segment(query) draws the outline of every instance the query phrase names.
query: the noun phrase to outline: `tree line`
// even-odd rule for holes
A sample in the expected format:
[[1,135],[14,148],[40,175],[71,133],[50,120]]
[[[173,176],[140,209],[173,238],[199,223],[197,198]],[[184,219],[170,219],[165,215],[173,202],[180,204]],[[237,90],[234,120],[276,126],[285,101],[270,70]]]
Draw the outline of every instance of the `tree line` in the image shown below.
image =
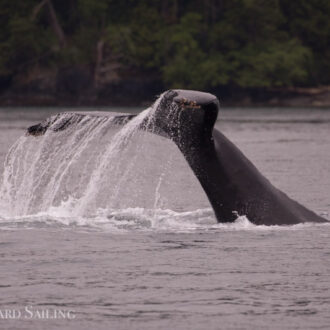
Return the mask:
[[47,72],[51,74],[64,67],[77,66],[87,68],[92,74],[95,86],[130,76],[142,77],[158,77],[166,87],[181,88],[208,89],[220,86],[238,86],[244,88],[261,88],[295,86],[316,86],[330,84],[330,0],[322,0],[136,0],[0,0],[0,79],[32,76],[38,72]]

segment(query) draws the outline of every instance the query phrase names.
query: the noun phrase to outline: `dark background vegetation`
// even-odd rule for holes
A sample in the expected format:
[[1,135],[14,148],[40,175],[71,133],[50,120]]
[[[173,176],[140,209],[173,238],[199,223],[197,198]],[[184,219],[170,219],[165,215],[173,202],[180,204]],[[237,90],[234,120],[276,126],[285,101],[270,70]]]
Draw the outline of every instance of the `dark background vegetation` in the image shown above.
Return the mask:
[[298,96],[298,104],[306,102],[316,105],[327,104],[330,81],[330,0],[324,0],[87,0],[0,0],[0,103],[6,104],[135,104],[149,100],[155,94],[169,88],[180,88],[204,90],[214,92],[227,102],[244,104],[257,103],[280,104]]

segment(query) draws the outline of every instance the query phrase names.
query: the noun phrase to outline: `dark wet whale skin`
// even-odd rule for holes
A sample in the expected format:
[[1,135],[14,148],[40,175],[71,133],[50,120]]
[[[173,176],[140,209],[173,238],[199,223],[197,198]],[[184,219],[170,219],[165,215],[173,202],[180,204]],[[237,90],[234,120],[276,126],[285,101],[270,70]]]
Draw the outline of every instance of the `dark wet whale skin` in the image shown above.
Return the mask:
[[[161,127],[177,145],[181,151],[200,182],[214,210],[218,222],[231,222],[236,220],[238,216],[246,215],[250,221],[258,225],[289,225],[307,222],[315,222],[319,223],[327,221],[290,198],[284,193],[272,185],[244,155],[241,151],[220,132],[213,128],[219,109],[219,102],[214,95],[195,91],[173,90],[164,95],[164,101],[160,103],[159,110],[155,115],[157,122]],[[171,107],[170,102],[178,104],[177,115],[172,114],[176,122],[175,127],[171,126],[171,122],[166,122],[164,116],[168,116],[168,111]]]

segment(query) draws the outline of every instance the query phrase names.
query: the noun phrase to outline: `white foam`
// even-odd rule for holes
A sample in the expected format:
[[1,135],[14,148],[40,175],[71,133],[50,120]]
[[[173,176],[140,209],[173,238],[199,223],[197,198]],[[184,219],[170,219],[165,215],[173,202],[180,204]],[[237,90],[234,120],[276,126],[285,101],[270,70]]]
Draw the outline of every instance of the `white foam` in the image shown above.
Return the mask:
[[234,223],[217,223],[212,209],[210,208],[184,212],[176,212],[172,210],[160,209],[129,208],[125,209],[98,209],[91,217],[75,216],[70,216],[69,208],[62,205],[58,207],[53,207],[47,212],[41,212],[37,214],[21,216],[0,217],[0,230],[12,230],[26,228],[30,229],[51,228],[73,229],[87,231],[100,231],[115,234],[121,234],[139,231],[146,232],[168,232],[183,233],[237,231],[259,231],[300,230],[309,229],[312,227],[329,226],[330,222],[326,224],[315,224],[311,223],[299,224],[291,226],[267,226],[263,225],[259,226],[252,224],[245,216],[239,217]]

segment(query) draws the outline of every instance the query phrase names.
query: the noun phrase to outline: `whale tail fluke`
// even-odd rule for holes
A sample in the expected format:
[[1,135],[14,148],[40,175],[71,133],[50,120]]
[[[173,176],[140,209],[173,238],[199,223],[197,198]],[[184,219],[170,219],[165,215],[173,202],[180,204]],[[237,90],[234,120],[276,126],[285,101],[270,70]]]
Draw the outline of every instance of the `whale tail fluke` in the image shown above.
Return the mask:
[[[255,224],[273,225],[292,224],[303,222],[325,222],[327,221],[291,199],[271,184],[243,154],[239,149],[214,127],[219,111],[219,102],[216,96],[203,92],[184,90],[169,90],[161,95],[138,124],[138,128],[159,135],[167,137],[175,143],[182,153],[204,190],[211,204],[219,222],[231,222],[236,220],[238,216],[245,215]],[[44,134],[49,130],[55,132],[62,131],[74,125],[82,125],[97,116],[101,120],[111,120],[111,124],[118,125],[124,125],[134,118],[135,114],[103,112],[65,112],[53,116],[38,124],[28,128],[27,134],[37,137]]]

